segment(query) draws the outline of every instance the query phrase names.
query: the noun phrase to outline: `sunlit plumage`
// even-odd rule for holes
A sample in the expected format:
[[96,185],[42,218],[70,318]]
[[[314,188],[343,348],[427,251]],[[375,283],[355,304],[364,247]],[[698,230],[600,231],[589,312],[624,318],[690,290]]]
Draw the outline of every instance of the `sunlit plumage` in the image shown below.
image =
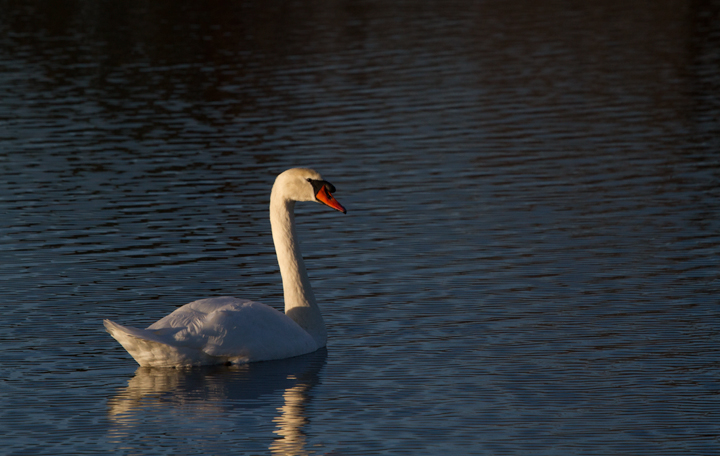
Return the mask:
[[105,328],[141,366],[163,367],[248,362],[286,358],[312,352],[324,346],[326,342],[325,325],[311,288],[297,240],[294,223],[294,205],[296,201],[312,201],[321,202],[337,210],[346,212],[330,193],[335,188],[313,170],[296,168],[284,172],[277,177],[271,193],[270,214],[273,237],[284,288],[285,313],[258,302],[230,297],[220,297],[198,300],[185,305],[145,329],[123,326],[109,320],[104,321]]

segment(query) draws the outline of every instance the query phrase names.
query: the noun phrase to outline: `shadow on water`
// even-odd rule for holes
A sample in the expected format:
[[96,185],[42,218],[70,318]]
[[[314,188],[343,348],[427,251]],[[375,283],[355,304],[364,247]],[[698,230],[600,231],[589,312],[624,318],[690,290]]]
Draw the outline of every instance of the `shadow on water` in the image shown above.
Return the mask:
[[[269,448],[272,454],[304,454],[305,440],[303,428],[308,422],[305,409],[311,398],[309,391],[320,382],[320,372],[327,362],[327,350],[323,348],[317,352],[289,359],[228,366],[212,366],[184,369],[139,367],[124,389],[108,400],[108,415],[112,425],[110,439],[119,442],[126,441],[147,423],[142,422],[143,415],[158,416],[194,417],[211,416],[224,419],[231,419],[233,412],[266,407],[282,396],[281,406],[276,408],[277,414],[272,420],[277,428],[272,432],[277,435]],[[242,427],[230,424],[229,432],[241,432]]]

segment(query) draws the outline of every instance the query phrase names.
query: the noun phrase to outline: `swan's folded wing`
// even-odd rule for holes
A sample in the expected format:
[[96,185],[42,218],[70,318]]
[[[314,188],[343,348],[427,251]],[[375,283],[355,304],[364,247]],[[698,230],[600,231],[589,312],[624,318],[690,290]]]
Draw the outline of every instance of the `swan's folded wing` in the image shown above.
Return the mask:
[[203,350],[207,355],[233,358],[234,362],[243,362],[286,358],[312,352],[318,348],[313,338],[295,322],[284,314],[269,306],[255,302],[250,301],[235,305],[211,312],[204,318],[195,322],[184,331],[177,333],[175,337],[178,343],[183,343],[182,339],[186,337],[190,339],[201,338],[205,341]]
[[219,310],[236,308],[246,303],[250,303],[253,301],[224,296],[198,300],[184,305],[154,323],[147,328],[149,330],[158,330],[168,328],[185,328],[205,318],[209,314]]

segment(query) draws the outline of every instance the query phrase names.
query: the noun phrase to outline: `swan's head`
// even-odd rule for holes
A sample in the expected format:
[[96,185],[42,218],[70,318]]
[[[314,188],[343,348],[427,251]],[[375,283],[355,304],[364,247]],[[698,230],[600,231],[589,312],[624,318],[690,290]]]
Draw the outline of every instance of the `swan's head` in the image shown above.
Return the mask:
[[283,199],[295,201],[312,201],[321,203],[346,214],[345,208],[331,194],[335,192],[335,187],[330,183],[324,180],[320,174],[312,169],[300,168],[292,168],[278,175],[272,190],[272,194],[271,198],[279,197]]

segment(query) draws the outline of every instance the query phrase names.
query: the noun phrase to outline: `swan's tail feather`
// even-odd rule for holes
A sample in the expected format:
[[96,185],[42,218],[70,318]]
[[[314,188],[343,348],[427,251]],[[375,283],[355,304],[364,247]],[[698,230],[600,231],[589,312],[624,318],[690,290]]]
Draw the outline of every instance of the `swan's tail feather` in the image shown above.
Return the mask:
[[128,326],[124,326],[116,323],[110,320],[105,319],[103,322],[107,332],[111,334],[115,339],[119,335],[132,336],[140,339],[153,340],[159,342],[163,342],[154,337],[152,332]]
[[131,356],[143,367],[172,367],[176,366],[223,363],[223,361],[194,349],[186,347],[171,346],[164,341],[155,332],[121,325],[109,320],[102,321],[108,333],[120,343]]

